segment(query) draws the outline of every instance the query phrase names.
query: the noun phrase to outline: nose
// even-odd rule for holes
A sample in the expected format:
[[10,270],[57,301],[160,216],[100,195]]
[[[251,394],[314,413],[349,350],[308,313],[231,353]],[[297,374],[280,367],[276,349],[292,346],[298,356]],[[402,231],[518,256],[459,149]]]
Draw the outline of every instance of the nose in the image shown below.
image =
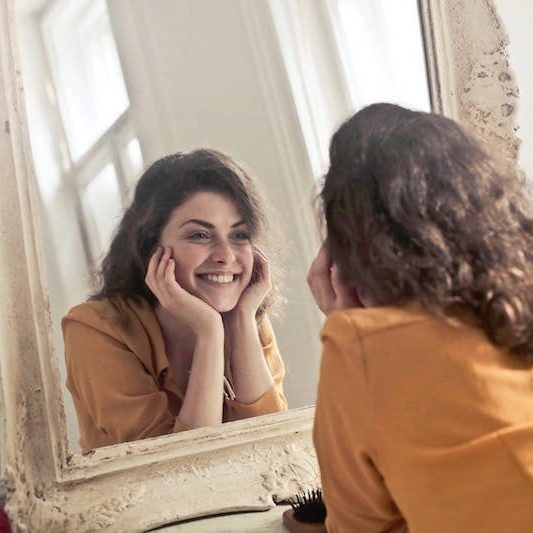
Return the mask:
[[214,262],[222,264],[232,264],[235,260],[235,254],[233,249],[231,245],[228,241],[220,239],[213,244],[211,251],[211,258]]

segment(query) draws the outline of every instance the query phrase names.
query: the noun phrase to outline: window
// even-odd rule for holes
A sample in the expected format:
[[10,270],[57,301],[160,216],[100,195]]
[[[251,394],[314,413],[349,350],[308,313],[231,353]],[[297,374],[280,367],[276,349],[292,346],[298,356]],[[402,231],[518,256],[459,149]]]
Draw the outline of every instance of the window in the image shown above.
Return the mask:
[[358,108],[376,102],[389,102],[424,111],[431,111],[429,96],[424,51],[418,11],[417,0],[330,0],[330,11],[339,54],[352,101]]
[[86,254],[90,269],[94,268],[109,246],[113,231],[123,208],[130,200],[133,182],[143,167],[141,148],[129,116],[129,101],[105,0],[55,0],[45,9],[40,25],[52,88],[52,99],[61,124],[62,138],[58,140],[62,157],[63,178],[76,196],[82,233],[85,237]]
[[374,102],[390,102],[421,110],[431,110],[423,43],[416,0],[325,0],[318,2],[306,0],[270,0],[270,7],[312,169],[316,178],[322,176],[328,165],[328,145],[332,134],[342,121],[357,109]]
[[59,0],[54,3],[43,19],[42,30],[59,108],[72,159],[77,162],[102,135],[129,107],[129,103],[105,2],[104,0],[79,1]]

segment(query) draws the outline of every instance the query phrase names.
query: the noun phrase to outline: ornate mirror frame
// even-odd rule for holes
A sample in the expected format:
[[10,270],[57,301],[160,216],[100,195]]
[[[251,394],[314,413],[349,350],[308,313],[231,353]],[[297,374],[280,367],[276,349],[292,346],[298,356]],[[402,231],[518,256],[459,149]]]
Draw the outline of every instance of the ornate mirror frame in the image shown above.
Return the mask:
[[[0,0],[1,119],[0,148],[1,167],[0,226],[0,397],[1,478],[7,479],[7,510],[16,531],[85,531],[103,529],[114,531],[139,531],[179,520],[223,512],[266,509],[302,489],[318,484],[317,468],[311,440],[313,407],[233,423],[227,426],[204,429],[104,448],[85,456],[70,454],[66,433],[57,359],[52,350],[48,301],[41,267],[43,263],[36,200],[32,176],[33,169],[24,108],[22,85],[14,32],[13,7],[10,0]],[[491,0],[419,0],[426,50],[433,109],[460,121],[500,149],[515,157],[520,143],[516,137],[515,116],[518,93],[509,65],[506,36]]]

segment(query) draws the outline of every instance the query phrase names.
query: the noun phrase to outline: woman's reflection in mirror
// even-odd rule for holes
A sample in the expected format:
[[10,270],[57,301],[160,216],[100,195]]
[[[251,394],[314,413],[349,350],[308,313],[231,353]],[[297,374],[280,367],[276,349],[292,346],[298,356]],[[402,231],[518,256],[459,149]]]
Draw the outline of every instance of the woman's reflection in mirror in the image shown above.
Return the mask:
[[267,253],[270,234],[264,203],[251,179],[242,168],[224,154],[211,150],[198,150],[190,153],[170,155],[155,162],[139,180],[132,203],[123,216],[101,268],[98,289],[89,300],[71,309],[62,322],[67,370],[67,384],[77,412],[82,450],[218,424],[229,421],[286,410],[287,402],[283,392],[284,367],[266,310],[275,302],[275,285],[272,281],[271,256]]

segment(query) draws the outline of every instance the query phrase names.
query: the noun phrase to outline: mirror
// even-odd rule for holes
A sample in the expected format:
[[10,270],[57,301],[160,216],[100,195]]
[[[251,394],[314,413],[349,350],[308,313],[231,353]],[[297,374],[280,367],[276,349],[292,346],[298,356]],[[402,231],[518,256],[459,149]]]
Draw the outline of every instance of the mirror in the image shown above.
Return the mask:
[[[60,322],[70,308],[88,298],[90,277],[104,257],[121,214],[131,201],[135,185],[143,169],[163,155],[205,147],[220,150],[243,164],[263,187],[284,242],[281,293],[287,303],[271,318],[286,371],[282,387],[292,409],[313,404],[317,380],[320,349],[318,335],[321,319],[305,284],[306,273],[319,242],[312,210],[313,186],[327,166],[327,145],[332,131],[352,110],[372,102],[386,100],[429,111],[430,106],[423,45],[417,2],[326,0],[310,2],[211,0],[136,0],[131,2],[96,0],[22,0],[16,3],[17,19],[29,129],[39,199],[55,345],[60,364],[62,383],[75,381],[65,370]],[[76,452],[80,436],[71,394],[62,386],[71,448]],[[93,440],[85,440],[84,450],[113,441],[86,421],[81,423]],[[86,380],[103,380],[94,367],[82,370]],[[88,415],[76,388],[81,420],[94,417],[94,408]],[[105,364],[100,358],[93,366]],[[247,407],[244,416],[254,411]]]
[[[3,189],[0,204],[0,363],[2,386],[0,472],[7,477],[7,512],[16,530],[42,531],[115,529],[141,531],[178,520],[233,511],[264,510],[302,490],[313,488],[319,482],[311,435],[314,408],[306,407],[228,424],[102,448],[84,456],[71,451],[66,434],[59,362],[52,349],[54,342],[48,304],[54,278],[44,275],[44,252],[48,238],[39,215],[39,197],[35,185],[17,43],[23,37],[16,32],[12,1],[0,0],[0,58],[2,90],[0,94],[0,154]],[[282,215],[287,202],[295,198],[306,206],[310,183],[320,171],[320,139],[328,139],[314,133],[346,116],[352,108],[348,87],[333,82],[343,63],[324,62],[318,71],[310,69],[310,61],[300,62],[303,72],[285,67],[299,57],[323,58],[322,53],[303,54],[304,47],[293,47],[294,55],[281,54],[283,39],[304,42],[291,25],[292,18],[287,15],[279,32],[267,7],[316,5],[310,2],[242,2],[255,44],[247,58],[261,57],[261,68],[248,70],[260,79],[258,94],[264,96],[265,105],[244,108],[265,112],[259,124],[266,127],[272,144],[242,153],[243,142],[234,147],[219,140],[233,132],[221,127],[217,146],[249,165],[261,180],[276,178],[283,195],[277,197]],[[517,102],[517,88],[510,69],[506,35],[492,1],[466,3],[458,0],[419,0],[433,109],[456,119],[478,132],[497,149],[513,151],[517,144],[514,110]],[[315,226],[301,212],[292,231],[299,236]],[[314,85],[302,82],[308,78],[327,82],[311,96],[303,90]],[[314,237],[300,242],[310,256],[314,251]],[[294,304],[301,313],[307,311],[303,303],[289,300],[287,310]],[[305,110],[321,113],[313,122]],[[312,336],[309,329],[303,332],[301,342]],[[277,162],[272,171],[261,163]],[[239,106],[223,108],[232,115]],[[193,146],[209,143],[201,137]],[[302,31],[316,26],[307,21]],[[240,141],[248,141],[252,135],[243,135]],[[177,144],[186,148],[185,139]]]

